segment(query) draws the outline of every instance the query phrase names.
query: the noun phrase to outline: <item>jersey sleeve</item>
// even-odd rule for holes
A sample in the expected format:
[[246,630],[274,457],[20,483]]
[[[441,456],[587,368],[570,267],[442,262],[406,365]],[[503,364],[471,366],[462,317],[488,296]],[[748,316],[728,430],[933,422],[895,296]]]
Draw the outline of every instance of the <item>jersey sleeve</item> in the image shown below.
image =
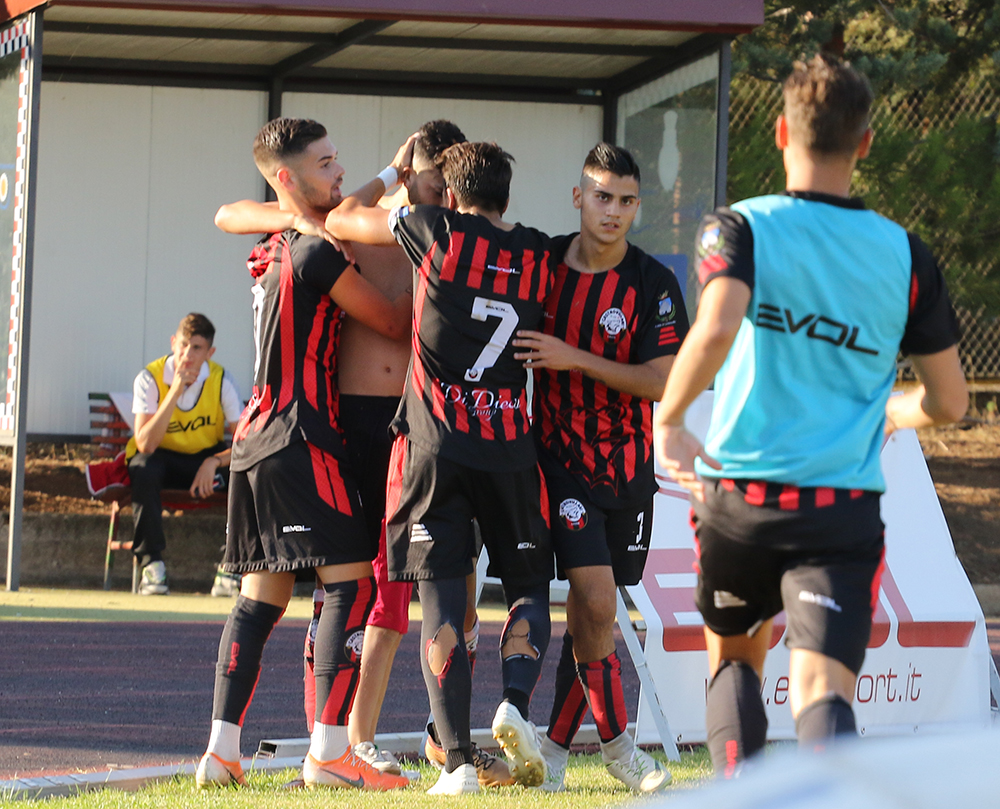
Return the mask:
[[303,283],[313,287],[322,293],[327,294],[349,265],[342,253],[326,240],[311,236],[298,235],[290,244],[293,272]]
[[159,404],[159,392],[158,387],[152,375],[147,369],[143,369],[135,378],[133,386],[132,409],[133,414],[155,414]]
[[391,211],[388,224],[393,235],[415,267],[420,265],[437,240],[438,232],[445,223],[449,213],[447,209],[430,205],[397,207]]
[[751,229],[743,216],[727,207],[722,207],[703,218],[696,237],[695,251],[698,279],[702,288],[715,278],[722,277],[736,278],[747,284],[752,290],[754,286],[754,262],[753,237]]
[[923,355],[936,353],[954,345],[959,341],[960,333],[942,272],[928,247],[916,235],[908,234],[911,252],[912,269],[909,302],[909,314],[900,348],[903,353]]
[[230,423],[237,422],[242,412],[243,404],[239,391],[234,378],[228,371],[224,370],[221,389],[221,402],[226,421]]
[[636,332],[637,360],[641,363],[658,357],[676,354],[689,329],[689,322],[679,282],[672,271],[655,260],[648,257],[650,266],[644,274],[657,280],[649,287],[651,294],[647,300]]

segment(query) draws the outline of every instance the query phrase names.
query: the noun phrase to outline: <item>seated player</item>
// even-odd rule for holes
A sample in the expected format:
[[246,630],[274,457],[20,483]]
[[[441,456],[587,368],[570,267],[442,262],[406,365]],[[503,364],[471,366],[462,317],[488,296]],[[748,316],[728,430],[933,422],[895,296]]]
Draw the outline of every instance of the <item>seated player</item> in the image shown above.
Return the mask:
[[[711,677],[705,710],[709,750],[718,776],[731,779],[766,742],[767,720],[759,689],[774,616],[784,608],[787,618],[786,643],[790,647],[789,698],[800,747],[820,750],[836,737],[856,736],[852,703],[871,628],[873,603],[884,561],[880,453],[886,435],[896,429],[945,423],[962,417],[968,396],[957,348],[958,332],[942,275],[924,243],[848,195],[856,161],[867,156],[872,139],[869,118],[872,93],[864,77],[832,56],[817,56],[807,64],[798,63],[784,85],[784,111],[776,123],[776,145],[783,151],[787,190],[782,194],[750,198],[703,218],[698,237],[698,274],[703,286],[697,318],[676,360],[653,425],[657,457],[673,477],[693,492],[694,522],[700,555],[696,603],[703,616]],[[684,428],[685,410],[715,377],[713,410],[705,447]],[[908,353],[921,384],[904,395],[891,398],[898,351]]]
[[546,773],[533,727],[528,720],[529,701],[549,639],[548,584],[552,574],[552,556],[541,502],[541,483],[528,417],[527,376],[509,341],[518,325],[539,326],[543,301],[551,289],[548,239],[536,230],[503,222],[511,175],[510,157],[493,143],[456,144],[444,152],[442,164],[448,208],[420,205],[387,212],[373,206],[394,178],[374,179],[327,215],[327,229],[337,237],[372,244],[400,243],[415,266],[413,357],[397,420],[387,510],[389,580],[417,581],[422,608],[421,663],[439,738],[447,760],[432,794],[460,794],[479,791],[470,738],[471,673],[462,634],[467,598],[466,576],[472,571],[475,548],[472,520],[478,518],[493,573],[502,579],[510,614],[501,637],[504,698],[494,717],[493,730],[510,761],[513,778],[524,785],[540,785]]
[[[378,548],[366,532],[356,484],[347,466],[338,421],[336,368],[340,323],[345,312],[395,340],[407,336],[411,307],[408,289],[392,302],[362,277],[327,240],[287,231],[268,236],[257,244],[248,263],[252,278],[255,345],[254,393],[234,433],[225,569],[243,575],[240,597],[228,619],[219,646],[211,738],[195,775],[199,786],[245,782],[239,759],[242,722],[258,681],[263,647],[290,599],[297,571],[312,570],[322,583],[326,596],[315,639],[316,712],[310,747],[302,770],[306,786],[355,787],[380,790],[407,786],[405,777],[379,772],[354,751],[348,740],[347,721],[357,683],[361,641],[375,592],[371,563]],[[339,202],[343,170],[324,127],[314,121],[280,118],[263,126],[254,143],[254,162],[276,194],[281,209],[317,220]]]
[[548,773],[544,789],[562,790],[571,742],[589,705],[598,727],[603,759],[610,773],[638,793],[663,789],[672,779],[667,769],[636,746],[626,730],[627,716],[614,638],[617,586],[636,584],[641,578],[649,548],[655,483],[652,450],[652,400],[658,400],[688,324],[680,287],[672,272],[625,240],[639,207],[639,167],[627,150],[602,142],[587,154],[579,186],[573,189],[573,205],[582,212],[580,232],[554,240],[555,290],[547,301],[543,332],[519,331],[513,345],[526,350],[514,356],[536,371],[537,433],[540,464],[547,483],[553,544],[560,574],[568,579],[567,628],[556,678],[556,696],[542,748]]
[[[134,435],[125,449],[131,490],[134,530],[133,552],[141,570],[139,595],[167,595],[169,591],[163,554],[166,544],[163,526],[161,492],[164,488],[189,489],[193,497],[205,497],[226,486],[231,451],[224,440],[226,421],[235,425],[242,409],[242,401],[233,377],[211,359],[215,352],[214,342],[215,328],[204,314],[192,313],[184,317],[170,339],[171,353],[149,363],[135,378],[133,390]],[[233,580],[220,572],[214,589]],[[215,590],[228,596],[233,592]],[[238,589],[238,577],[232,586]]]

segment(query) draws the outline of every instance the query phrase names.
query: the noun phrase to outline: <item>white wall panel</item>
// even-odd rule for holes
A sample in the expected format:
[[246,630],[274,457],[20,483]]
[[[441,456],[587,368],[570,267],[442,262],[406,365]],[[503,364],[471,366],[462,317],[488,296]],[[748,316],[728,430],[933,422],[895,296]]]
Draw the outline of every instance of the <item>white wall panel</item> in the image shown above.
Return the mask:
[[221,202],[262,195],[263,182],[251,161],[251,144],[267,108],[263,93],[44,82],[42,88],[27,430],[38,433],[87,433],[89,424],[85,395],[92,390],[126,390],[143,364],[169,350],[169,336],[187,311],[204,311],[218,327],[216,358],[235,373],[242,392],[248,391],[252,366],[252,329],[245,262],[254,238],[226,236],[215,229],[211,219]]
[[121,389],[143,364],[142,337],[145,314],[151,89],[142,87],[44,83],[41,95],[39,157],[31,321],[27,426],[30,432],[87,432],[86,393],[91,390]]
[[[252,164],[251,144],[266,115],[266,95],[253,92],[44,82],[42,87],[29,394],[28,431],[35,433],[87,433],[86,393],[95,390],[126,390],[143,364],[167,351],[176,322],[188,311],[203,311],[217,324],[217,359],[235,374],[244,397],[248,396],[253,357],[248,275],[244,263],[255,238],[226,236],[211,223],[219,204],[242,198],[263,198],[263,181]],[[284,114],[316,118],[328,127],[346,171],[345,190],[357,188],[387,164],[402,141],[428,119],[450,118],[473,140],[495,140],[516,157],[509,220],[535,226],[554,234],[576,229],[578,220],[570,195],[584,157],[601,134],[601,110],[592,106],[288,93],[284,99]]]
[[152,117],[146,312],[144,334],[144,357],[148,361],[169,351],[169,338],[183,315],[194,310],[206,314],[217,328],[215,359],[234,374],[244,399],[250,397],[253,351],[250,277],[244,263],[257,237],[239,237],[223,234],[214,225],[214,215],[221,204],[243,198],[262,199],[263,181],[252,160],[252,142],[267,111],[264,95],[235,91],[153,88]]
[[602,110],[595,106],[440,99],[301,94],[288,93],[284,97],[283,114],[314,118],[327,126],[340,152],[340,162],[346,169],[345,189],[352,190],[366,182],[392,159],[399,145],[426,121],[442,117],[456,122],[470,140],[494,140],[515,157],[510,207],[506,218],[556,234],[578,229],[578,213],[572,208],[571,189],[577,182],[585,155],[601,137]]

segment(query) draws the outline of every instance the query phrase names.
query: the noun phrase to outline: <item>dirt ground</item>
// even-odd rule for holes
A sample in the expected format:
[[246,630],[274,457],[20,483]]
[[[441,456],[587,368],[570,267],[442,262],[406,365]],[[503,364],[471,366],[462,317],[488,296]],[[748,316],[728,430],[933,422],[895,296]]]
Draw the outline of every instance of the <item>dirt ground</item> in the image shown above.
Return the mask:
[[[994,412],[978,412],[978,418],[970,418],[958,426],[920,431],[919,437],[961,560],[973,583],[1000,584],[1000,421]],[[90,458],[90,448],[84,445],[31,444],[26,472],[25,509],[30,512],[66,513],[106,513],[106,506],[89,498],[83,473],[84,465]],[[9,503],[11,458],[8,450],[0,450],[7,454],[0,455],[0,505]]]

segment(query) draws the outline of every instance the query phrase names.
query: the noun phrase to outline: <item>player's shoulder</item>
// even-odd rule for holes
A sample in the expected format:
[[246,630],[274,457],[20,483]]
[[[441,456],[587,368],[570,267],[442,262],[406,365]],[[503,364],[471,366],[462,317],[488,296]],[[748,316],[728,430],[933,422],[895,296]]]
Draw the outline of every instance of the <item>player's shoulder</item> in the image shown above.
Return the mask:
[[338,268],[346,267],[348,263],[341,252],[328,241],[319,237],[302,234],[293,230],[284,232],[285,238],[288,243],[290,255],[294,266],[300,269],[304,269],[315,263]]
[[550,251],[553,259],[558,265],[563,263],[567,252],[574,239],[579,235],[579,231],[550,237]]

